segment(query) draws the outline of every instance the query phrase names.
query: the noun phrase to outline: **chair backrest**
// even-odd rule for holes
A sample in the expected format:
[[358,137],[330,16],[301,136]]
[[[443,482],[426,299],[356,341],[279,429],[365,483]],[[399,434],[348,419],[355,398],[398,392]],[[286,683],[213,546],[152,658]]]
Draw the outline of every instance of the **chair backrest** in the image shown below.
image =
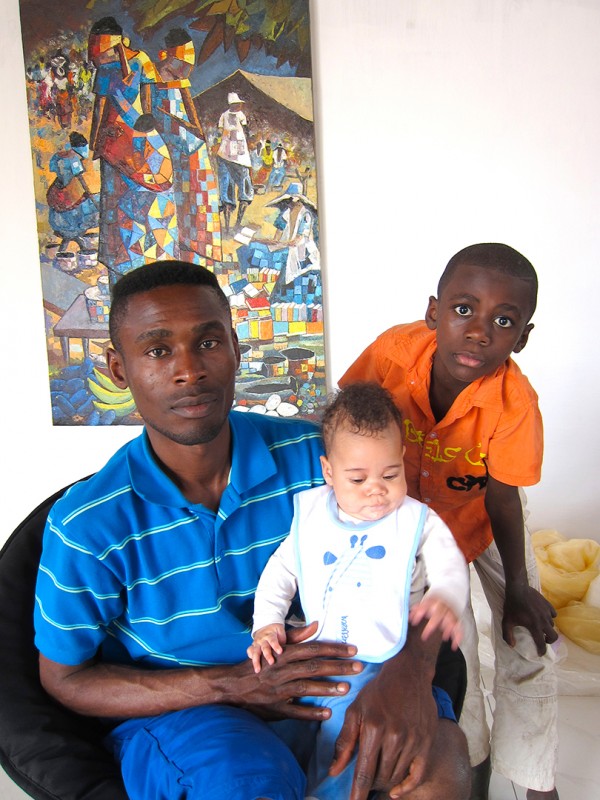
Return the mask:
[[118,766],[101,744],[103,729],[99,721],[76,715],[54,702],[43,689],[39,681],[38,653],[34,645],[33,617],[35,585],[42,544],[44,525],[51,506],[64,493],[64,488],[43,502],[17,527],[0,552],[0,763],[14,782],[36,800],[128,800]]

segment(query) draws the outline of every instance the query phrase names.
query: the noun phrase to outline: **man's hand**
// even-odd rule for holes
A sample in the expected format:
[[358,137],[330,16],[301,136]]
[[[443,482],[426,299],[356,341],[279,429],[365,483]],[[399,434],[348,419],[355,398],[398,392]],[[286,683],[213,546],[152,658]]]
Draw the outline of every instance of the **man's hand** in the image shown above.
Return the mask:
[[556,616],[556,612],[552,605],[536,590],[528,585],[507,585],[506,591],[502,624],[503,638],[513,648],[515,644],[514,627],[521,626],[529,630],[537,648],[538,655],[542,656],[546,651],[546,645],[555,642],[558,637],[553,621]]
[[287,718],[319,721],[330,717],[332,710],[303,704],[296,704],[294,700],[304,697],[342,695],[348,693],[349,683],[342,681],[332,681],[327,678],[355,674],[363,669],[361,662],[349,660],[356,652],[356,647],[347,645],[304,640],[316,632],[317,622],[307,626],[287,631],[287,644],[274,663],[263,666],[259,673],[249,672],[247,662],[227,668],[232,684],[225,690],[231,704],[249,708],[256,714],[270,719]]
[[409,638],[404,650],[384,664],[379,675],[366,685],[346,712],[344,723],[336,744],[334,759],[330,772],[332,776],[338,775],[348,764],[357,748],[357,758],[350,800],[366,800],[371,790],[388,792],[400,797],[415,789],[423,779],[429,753],[438,725],[437,709],[432,694],[431,684],[440,638],[437,633],[425,643],[420,640],[422,627],[409,629]]
[[[249,708],[263,716],[312,720],[321,720],[330,717],[330,710],[294,703],[295,698],[346,694],[349,687],[342,677],[362,671],[361,662],[351,660],[356,653],[356,647],[343,644],[301,641],[315,632],[315,624],[288,633],[288,643],[274,665],[267,665],[256,675],[249,659],[234,665],[205,668],[154,670],[90,661],[74,666],[62,665],[40,656],[40,676],[45,690],[64,705],[80,714],[107,717],[127,717],[150,716],[200,705],[222,703]],[[342,681],[330,679],[341,676]]]

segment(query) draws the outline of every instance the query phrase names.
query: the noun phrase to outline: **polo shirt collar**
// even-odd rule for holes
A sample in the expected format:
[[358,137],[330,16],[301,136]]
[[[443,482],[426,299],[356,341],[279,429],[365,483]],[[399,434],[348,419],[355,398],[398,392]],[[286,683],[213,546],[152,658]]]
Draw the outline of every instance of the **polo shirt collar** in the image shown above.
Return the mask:
[[128,466],[131,485],[135,493],[147,502],[152,504],[170,507],[186,508],[190,505],[180,490],[159,465],[153,453],[147,433],[145,429],[143,433],[131,443],[127,455]]
[[[268,447],[260,433],[244,413],[230,412],[229,419],[232,437],[232,465],[230,473],[230,485],[240,496],[273,475],[277,472],[276,464]],[[190,504],[175,483],[166,475],[157,462],[153,453],[146,430],[140,436],[131,442],[127,454],[127,459],[131,484],[135,493],[150,503],[171,507],[188,508]]]
[[248,412],[244,413],[232,411],[229,416],[232,438],[232,450],[233,454],[230,481],[231,486],[241,495],[277,473],[277,466],[269,448],[265,442],[260,432],[254,424],[252,419],[254,415]]

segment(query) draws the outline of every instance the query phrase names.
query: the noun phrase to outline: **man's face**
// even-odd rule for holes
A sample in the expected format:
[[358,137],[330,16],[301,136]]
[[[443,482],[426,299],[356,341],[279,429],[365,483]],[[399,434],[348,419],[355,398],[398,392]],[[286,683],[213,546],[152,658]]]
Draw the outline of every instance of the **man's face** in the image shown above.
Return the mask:
[[400,429],[397,424],[390,424],[381,432],[371,435],[360,434],[342,426],[334,432],[327,457],[320,457],[325,482],[333,487],[339,509],[359,520],[368,521],[378,520],[400,507],[406,496],[407,490],[403,459],[404,451]]
[[239,351],[237,339],[232,329],[230,315],[220,302],[214,290],[207,286],[176,285],[156,288],[133,296],[129,299],[126,317],[119,330],[120,350],[108,350],[108,364],[115,383],[121,388],[130,388],[155,451],[173,450],[173,444],[188,446],[211,442],[222,430],[233,402],[236,370],[239,364]]
[[434,377],[464,385],[493,372],[514,352],[518,352],[524,348],[533,325],[528,323],[531,313],[531,288],[528,282],[494,270],[468,265],[458,265],[438,299],[430,297],[426,318],[428,328],[436,330],[437,348],[433,366]]

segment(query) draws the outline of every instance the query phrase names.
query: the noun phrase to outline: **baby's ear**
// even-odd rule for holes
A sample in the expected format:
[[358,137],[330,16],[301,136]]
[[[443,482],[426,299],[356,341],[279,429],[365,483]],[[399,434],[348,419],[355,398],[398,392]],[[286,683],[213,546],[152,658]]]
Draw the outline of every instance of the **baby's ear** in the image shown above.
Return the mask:
[[525,328],[522,334],[517,343],[513,349],[513,353],[518,353],[522,351],[527,344],[530,332],[534,329],[534,323],[529,323]]
[[426,312],[425,319],[427,325],[430,330],[435,330],[437,327],[438,301],[434,296],[430,296]]
[[331,466],[326,456],[322,455],[320,459],[323,477],[326,483],[331,486],[332,484],[332,473]]

